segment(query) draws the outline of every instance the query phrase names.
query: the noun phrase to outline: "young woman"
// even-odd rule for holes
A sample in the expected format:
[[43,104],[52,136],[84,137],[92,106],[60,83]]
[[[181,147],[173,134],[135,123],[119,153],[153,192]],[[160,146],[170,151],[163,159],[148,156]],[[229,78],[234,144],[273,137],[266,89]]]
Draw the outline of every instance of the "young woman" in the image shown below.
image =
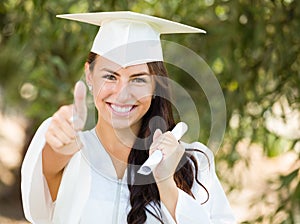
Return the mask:
[[[212,153],[205,146],[198,142],[187,144],[177,141],[170,131],[175,125],[171,106],[167,74],[162,60],[143,58],[130,63],[120,64],[119,60],[93,49],[97,43],[95,42],[85,66],[86,82],[93,97],[98,116],[96,126],[92,130],[82,131],[86,120],[87,110],[85,99],[86,90],[82,81],[76,84],[74,92],[74,104],[63,106],[50,118],[43,123],[37,132],[29,148],[22,167],[22,194],[25,216],[30,222],[37,223],[135,223],[177,223],[181,224],[200,223],[235,223],[234,218],[223,190],[215,173]],[[162,150],[163,159],[150,175],[145,176],[137,173],[139,168],[155,150]],[[133,32],[138,34],[141,24],[140,19],[134,26]],[[124,22],[122,17],[122,27]]]

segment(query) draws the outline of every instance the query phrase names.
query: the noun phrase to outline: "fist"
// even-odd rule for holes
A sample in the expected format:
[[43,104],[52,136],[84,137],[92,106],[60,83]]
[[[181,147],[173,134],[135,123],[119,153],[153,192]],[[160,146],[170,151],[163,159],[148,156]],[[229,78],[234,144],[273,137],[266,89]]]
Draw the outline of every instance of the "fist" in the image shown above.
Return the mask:
[[153,170],[153,174],[156,181],[157,182],[161,180],[165,180],[171,178],[173,179],[173,176],[180,161],[185,151],[184,147],[181,145],[179,143],[174,136],[170,131],[163,133],[158,129],[154,132],[153,141],[149,151],[150,156],[155,150],[161,150],[163,155],[162,161],[159,163],[157,167]]
[[77,132],[83,130],[87,117],[86,94],[86,89],[85,84],[81,81],[76,83],[74,91],[74,104],[60,107],[58,111],[53,114],[52,120],[46,133],[46,143],[55,151],[62,154],[67,155],[72,155],[78,151],[82,148],[82,144],[78,136]]

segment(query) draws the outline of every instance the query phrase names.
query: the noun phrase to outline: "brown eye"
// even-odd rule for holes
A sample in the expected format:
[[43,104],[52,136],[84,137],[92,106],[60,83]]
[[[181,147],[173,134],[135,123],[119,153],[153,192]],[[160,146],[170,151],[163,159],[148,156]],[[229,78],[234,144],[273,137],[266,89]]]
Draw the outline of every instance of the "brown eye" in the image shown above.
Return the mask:
[[147,82],[146,79],[138,77],[139,78],[135,78],[131,81],[133,82],[138,83],[146,83]]
[[116,80],[116,77],[115,76],[111,74],[106,74],[108,75],[101,76],[105,79],[109,80],[113,81],[111,80]]

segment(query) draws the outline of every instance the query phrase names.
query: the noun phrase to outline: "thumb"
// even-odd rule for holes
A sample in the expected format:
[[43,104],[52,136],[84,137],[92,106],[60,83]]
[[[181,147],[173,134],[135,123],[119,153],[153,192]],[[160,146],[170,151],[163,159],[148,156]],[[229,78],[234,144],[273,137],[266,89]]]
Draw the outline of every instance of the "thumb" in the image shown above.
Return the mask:
[[162,135],[162,131],[160,129],[156,129],[153,135],[153,140],[154,142],[157,138],[158,139],[159,136]]
[[75,86],[74,91],[74,116],[78,119],[75,119],[74,124],[74,125],[77,131],[78,130],[83,129],[84,126],[87,118],[87,114],[86,97],[86,87],[83,81],[78,81]]

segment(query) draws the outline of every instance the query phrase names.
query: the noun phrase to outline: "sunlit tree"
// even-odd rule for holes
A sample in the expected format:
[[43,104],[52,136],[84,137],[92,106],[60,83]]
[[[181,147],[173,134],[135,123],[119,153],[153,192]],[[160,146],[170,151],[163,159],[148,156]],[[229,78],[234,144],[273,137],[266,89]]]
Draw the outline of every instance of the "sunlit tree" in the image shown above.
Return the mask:
[[[227,126],[222,152],[217,155],[218,160],[226,163],[227,169],[233,169],[237,161],[245,159],[235,148],[243,139],[250,139],[249,145],[253,143],[259,144],[263,148],[266,155],[272,157],[292,151],[299,154],[295,149],[300,147],[299,127],[291,125],[292,129],[287,124],[299,124],[300,112],[300,9],[299,1],[287,0],[240,0],[236,1],[224,0],[177,0],[163,1],[151,0],[75,1],[13,0],[1,0],[0,5],[0,75],[0,104],[2,111],[8,113],[11,109],[23,113],[28,119],[30,124],[27,131],[27,140],[29,141],[41,121],[50,116],[60,105],[72,103],[72,91],[74,83],[83,76],[83,65],[97,28],[90,25],[64,21],[56,18],[55,14],[95,11],[128,10],[154,15],[206,29],[207,35],[181,35],[163,36],[164,39],[180,43],[190,48],[204,59],[213,70],[222,88],[225,98],[227,110],[226,122]],[[291,165],[291,172],[273,179],[278,187],[278,198],[281,203],[277,210],[267,216],[254,217],[249,223],[254,223],[274,220],[279,212],[287,214],[285,223],[296,223],[300,208],[300,179],[299,162]],[[199,94],[192,82],[181,75],[181,71],[174,70],[174,79],[186,86],[197,105],[203,130],[208,130],[201,133],[200,140],[205,143],[209,135],[210,123],[208,103],[204,94]],[[234,189],[240,183],[225,178],[224,181]]]

